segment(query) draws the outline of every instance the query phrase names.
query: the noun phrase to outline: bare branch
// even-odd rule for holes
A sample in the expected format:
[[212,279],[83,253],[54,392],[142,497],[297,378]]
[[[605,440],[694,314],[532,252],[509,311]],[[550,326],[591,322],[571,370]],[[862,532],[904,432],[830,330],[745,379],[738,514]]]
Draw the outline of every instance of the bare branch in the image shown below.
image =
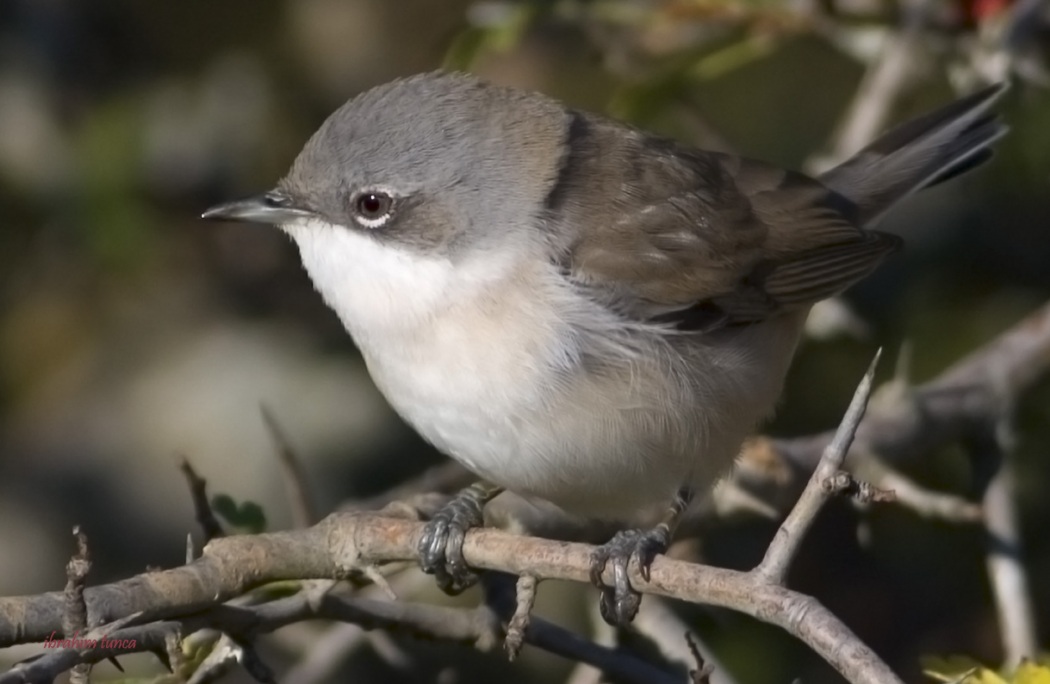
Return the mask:
[[761,563],[753,572],[764,582],[781,585],[806,533],[820,510],[831,494],[823,484],[840,470],[862,418],[872,389],[876,367],[881,356],[881,348],[876,354],[855,392],[849,407],[833,439],[824,451],[823,455],[798,501],[778,530]]
[[984,518],[988,549],[986,562],[997,610],[1006,669],[1013,668],[1026,658],[1033,658],[1038,651],[1032,596],[1024,566],[1017,518],[1014,477],[1011,462],[1007,459],[987,487],[984,497]]
[[[89,588],[85,593],[90,616],[112,616],[145,609],[153,620],[175,617],[228,600],[266,582],[303,578],[342,578],[361,565],[414,559],[423,524],[364,513],[336,513],[306,530],[228,537],[214,540],[195,563],[171,570],[149,573],[116,583]],[[648,584],[632,570],[632,584],[646,592],[733,609],[779,626],[802,640],[850,680],[858,684],[897,682],[895,675],[853,633],[815,599],[784,588],[757,582],[754,575],[658,557],[653,563]],[[465,558],[474,568],[589,583],[591,546],[524,537],[490,529],[469,532],[464,547]],[[52,593],[39,596],[0,599],[0,645],[43,639],[61,620],[60,597]],[[529,641],[549,650],[570,647],[562,640],[547,641],[535,622],[526,633]],[[376,611],[405,611],[419,607],[378,601]],[[306,608],[281,618],[289,622],[307,617]],[[450,628],[446,619],[432,628],[445,636]],[[213,608],[212,616],[229,611],[246,609]],[[330,605],[331,596],[324,596],[321,606]],[[253,608],[262,611],[278,601]],[[356,612],[354,621],[370,617]],[[236,624],[224,628],[229,634]]]
[[[1047,303],[1009,330],[953,365],[934,380],[911,389],[906,406],[872,406],[857,431],[854,442],[853,454],[877,454],[891,464],[913,460],[939,446],[958,442],[976,432],[984,433],[1018,401],[1019,395],[1050,371],[1050,303]],[[813,436],[771,440],[772,450],[796,467],[807,469],[813,468],[835,433],[825,432]]]
[[927,19],[929,0],[912,0],[903,4],[906,11],[905,22],[898,32],[887,37],[887,44],[866,73],[839,126],[828,153],[815,158],[807,164],[808,170],[822,172],[843,161],[859,151],[885,129],[895,103],[900,94],[918,74],[924,30]]
[[[243,657],[245,641],[259,634],[271,632],[286,625],[308,619],[328,619],[356,623],[368,628],[386,628],[404,633],[490,649],[500,642],[500,624],[494,613],[484,607],[477,609],[456,608],[332,596],[328,594],[318,603],[313,603],[302,594],[255,606],[245,607],[220,606],[177,620],[166,620],[108,632],[110,639],[123,642],[134,640],[138,651],[151,650],[163,645],[168,635],[174,630],[194,631],[204,626],[217,627],[227,633],[240,635],[236,641]],[[550,652],[593,664],[629,682],[640,684],[679,684],[676,678],[634,656],[594,644],[573,633],[537,618],[526,632],[526,642]],[[110,653],[104,648],[80,649],[66,649],[51,653],[0,676],[0,684],[47,681],[80,662],[95,662]]]

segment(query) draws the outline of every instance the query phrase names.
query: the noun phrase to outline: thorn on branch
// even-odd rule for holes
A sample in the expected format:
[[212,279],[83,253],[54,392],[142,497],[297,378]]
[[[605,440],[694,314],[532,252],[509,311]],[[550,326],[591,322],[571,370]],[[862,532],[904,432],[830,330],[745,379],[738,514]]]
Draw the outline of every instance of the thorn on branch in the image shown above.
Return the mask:
[[306,580],[301,583],[301,590],[308,604],[315,612],[319,610],[325,598],[339,583],[335,580]]
[[194,508],[196,520],[200,524],[205,536],[204,543],[207,544],[211,540],[225,535],[223,528],[215,516],[207,497],[207,485],[206,480],[199,476],[186,457],[181,457],[180,469],[185,477],[189,486]]
[[515,589],[516,599],[516,606],[508,625],[504,642],[504,646],[510,661],[514,661],[519,654],[525,639],[525,634],[531,619],[531,612],[534,606],[538,581],[536,577],[528,575],[523,575],[518,578]]
[[369,564],[360,569],[365,576],[391,600],[398,600],[397,594],[390,583],[375,564]]

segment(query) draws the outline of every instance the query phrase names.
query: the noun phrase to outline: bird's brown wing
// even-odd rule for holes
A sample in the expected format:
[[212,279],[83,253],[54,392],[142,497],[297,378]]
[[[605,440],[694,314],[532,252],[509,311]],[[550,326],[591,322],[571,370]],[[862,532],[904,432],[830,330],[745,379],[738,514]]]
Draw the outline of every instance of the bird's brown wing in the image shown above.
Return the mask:
[[870,272],[900,241],[894,236],[861,229],[848,221],[850,203],[811,178],[768,165],[720,154],[691,150],[596,117],[577,115],[570,130],[570,143],[558,183],[548,200],[548,217],[558,224],[562,263],[570,277],[630,318],[668,322],[684,329],[703,329],[759,321],[779,313],[805,307],[844,290]]

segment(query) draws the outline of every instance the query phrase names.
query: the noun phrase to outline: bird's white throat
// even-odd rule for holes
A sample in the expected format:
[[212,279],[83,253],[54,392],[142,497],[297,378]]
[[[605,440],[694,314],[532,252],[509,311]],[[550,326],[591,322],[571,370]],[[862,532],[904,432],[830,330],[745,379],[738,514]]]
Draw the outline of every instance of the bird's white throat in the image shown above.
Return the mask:
[[449,303],[454,280],[462,280],[463,274],[455,274],[451,261],[437,257],[425,257],[383,242],[356,229],[333,224],[317,219],[304,219],[281,226],[297,243],[303,264],[318,290],[355,337],[392,328],[411,326]]

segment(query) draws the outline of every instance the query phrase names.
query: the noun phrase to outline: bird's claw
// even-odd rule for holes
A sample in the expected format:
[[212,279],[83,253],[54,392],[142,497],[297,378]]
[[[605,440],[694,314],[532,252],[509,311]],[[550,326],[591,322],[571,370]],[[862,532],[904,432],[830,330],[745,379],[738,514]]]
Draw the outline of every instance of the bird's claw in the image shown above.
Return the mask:
[[[640,606],[641,596],[631,585],[628,575],[628,568],[632,559],[636,560],[641,576],[647,583],[650,579],[650,566],[657,555],[666,551],[670,542],[670,533],[663,525],[649,530],[630,529],[618,532],[610,541],[596,549],[591,558],[590,576],[592,583],[601,590],[600,613],[607,623],[614,626],[622,626],[630,623],[636,615]],[[611,585],[606,585],[601,576],[610,562],[613,570],[613,581]]]
[[456,595],[478,582],[478,575],[469,569],[463,555],[463,545],[467,530],[483,525],[482,505],[470,497],[458,497],[453,499],[427,522],[417,547],[423,572],[434,575],[439,589],[450,595]]

